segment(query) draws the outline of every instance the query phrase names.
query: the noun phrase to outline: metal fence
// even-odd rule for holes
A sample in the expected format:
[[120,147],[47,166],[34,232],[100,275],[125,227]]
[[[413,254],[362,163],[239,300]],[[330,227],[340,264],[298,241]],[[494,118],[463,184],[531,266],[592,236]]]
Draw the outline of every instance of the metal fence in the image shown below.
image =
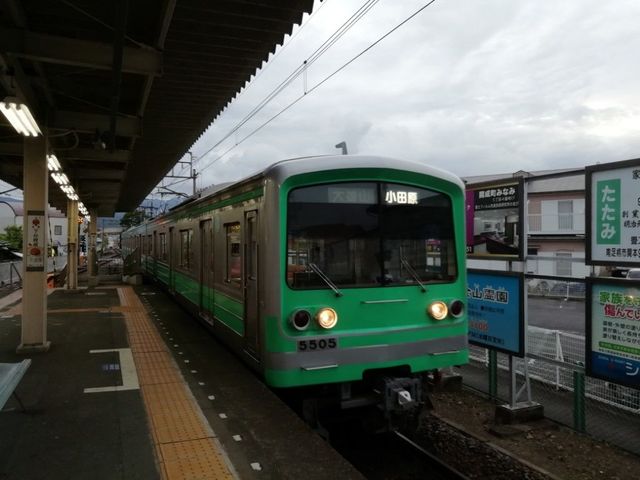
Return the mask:
[[0,263],[0,286],[13,286],[20,285],[22,281],[22,261],[15,262],[11,261],[12,262],[4,262]]
[[[526,357],[513,359],[517,379],[520,384],[525,383],[525,369],[528,373],[533,400],[543,405],[546,417],[640,455],[640,391],[586,376],[584,372],[585,358],[585,287],[584,280],[553,278],[527,278],[529,326],[526,335]],[[470,364],[461,368],[465,384],[492,395],[489,377],[489,349],[472,346],[470,350]],[[497,399],[507,402],[509,398],[509,355],[499,353],[496,357],[498,374]],[[563,328],[548,328],[557,323]]]
[[[21,284],[22,280],[23,263],[21,259],[20,261],[6,262],[0,262],[0,285],[17,285]],[[49,272],[59,272],[65,268],[67,261],[67,256],[57,256],[55,257],[48,257],[47,261],[48,265],[47,270]]]
[[122,276],[123,270],[123,261],[122,257],[117,257],[115,258],[102,258],[98,260],[98,275],[103,276],[111,276],[115,275]]

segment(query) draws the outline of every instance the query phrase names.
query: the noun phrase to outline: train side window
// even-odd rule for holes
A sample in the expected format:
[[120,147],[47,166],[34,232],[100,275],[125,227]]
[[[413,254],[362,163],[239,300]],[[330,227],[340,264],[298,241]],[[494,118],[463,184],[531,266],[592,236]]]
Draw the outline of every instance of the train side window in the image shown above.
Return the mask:
[[147,252],[146,252],[148,255],[152,255],[153,251],[152,250],[152,237],[153,236],[149,235],[147,237]]
[[180,233],[181,242],[180,257],[180,266],[187,269],[190,268],[192,259],[191,243],[192,237],[192,230],[181,230]]
[[167,260],[166,241],[166,234],[164,233],[160,233],[159,236],[159,256],[161,260],[165,261]]
[[240,223],[225,224],[226,236],[226,281],[231,284],[239,288],[241,285],[241,230]]

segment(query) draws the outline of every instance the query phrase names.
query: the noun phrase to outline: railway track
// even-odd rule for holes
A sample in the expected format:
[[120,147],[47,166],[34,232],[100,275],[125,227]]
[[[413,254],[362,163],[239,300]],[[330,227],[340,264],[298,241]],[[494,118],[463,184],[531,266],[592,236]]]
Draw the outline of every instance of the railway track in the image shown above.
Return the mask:
[[405,435],[400,433],[372,434],[365,431],[357,424],[334,426],[330,429],[331,444],[337,451],[369,480],[423,480],[427,477],[431,480],[464,480],[469,478]]
[[406,436],[399,432],[394,432],[395,435],[411,447],[416,450],[429,459],[433,464],[437,472],[443,475],[443,478],[462,480],[469,480],[470,477],[465,475],[449,464],[448,464],[436,455],[430,452]]

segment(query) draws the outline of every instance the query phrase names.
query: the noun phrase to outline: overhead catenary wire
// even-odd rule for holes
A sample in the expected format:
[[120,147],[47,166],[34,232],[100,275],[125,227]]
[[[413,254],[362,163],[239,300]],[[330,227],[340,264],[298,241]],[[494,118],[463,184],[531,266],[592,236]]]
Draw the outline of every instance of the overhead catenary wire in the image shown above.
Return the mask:
[[[256,82],[273,63],[276,58],[285,50],[300,33],[322,9],[330,0],[323,0],[318,8],[311,13],[307,19],[289,39],[286,43],[284,43],[281,47],[273,56],[270,60],[254,77],[251,81],[252,83]],[[180,175],[188,167],[182,167],[178,173]],[[180,180],[182,181],[172,183],[166,186],[171,186],[180,183],[185,180]],[[196,158],[196,162],[200,160],[202,156]],[[67,0],[59,0],[65,4]],[[235,131],[235,130],[229,134],[230,137]]]
[[[379,38],[331,73],[306,92],[295,99],[274,115],[253,130],[226,150],[220,155],[211,161],[200,170],[200,174],[215,163],[223,158],[232,150],[241,144],[288,110],[304,98],[321,86],[374,47],[411,20],[427,8],[433,4],[437,0],[431,0],[421,7]],[[204,153],[201,157],[207,154],[215,148],[215,146]]]
[[199,157],[202,158],[220,145],[235,133],[258,113],[295,80],[301,75],[328,50],[377,4],[379,0],[368,0],[362,4],[354,14],[348,19],[326,40],[299,66],[283,80],[241,120],[226,134]]
[[305,23],[301,25],[295,33],[290,37],[288,42],[281,47],[274,55],[270,60],[255,76],[251,82],[254,82],[263,75],[264,72],[269,69],[270,66],[273,65],[275,59],[291,44],[293,40],[309,23],[313,17],[317,15],[320,10],[330,1],[328,0],[322,1],[317,10],[313,11]]

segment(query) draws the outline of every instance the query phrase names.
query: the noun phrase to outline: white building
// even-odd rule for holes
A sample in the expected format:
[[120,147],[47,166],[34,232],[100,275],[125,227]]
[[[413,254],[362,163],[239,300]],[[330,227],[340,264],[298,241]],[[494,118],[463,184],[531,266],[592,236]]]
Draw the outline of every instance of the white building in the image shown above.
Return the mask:
[[[585,254],[585,176],[584,169],[566,169],[532,172],[519,171],[515,173],[469,177],[463,178],[469,186],[490,182],[503,183],[521,177],[525,178],[527,194],[527,222],[525,226],[527,230],[527,273],[542,275],[575,277],[580,278],[590,275],[590,268],[584,264]],[[468,265],[473,268],[482,268],[483,262],[470,260]]]
[[[57,255],[66,255],[66,251],[68,239],[68,221],[65,215],[61,212],[53,208],[49,208],[49,231],[48,229],[49,244],[55,248]],[[4,233],[5,228],[11,225],[23,227],[24,209],[23,203],[19,201],[2,200],[0,203],[0,232]]]

